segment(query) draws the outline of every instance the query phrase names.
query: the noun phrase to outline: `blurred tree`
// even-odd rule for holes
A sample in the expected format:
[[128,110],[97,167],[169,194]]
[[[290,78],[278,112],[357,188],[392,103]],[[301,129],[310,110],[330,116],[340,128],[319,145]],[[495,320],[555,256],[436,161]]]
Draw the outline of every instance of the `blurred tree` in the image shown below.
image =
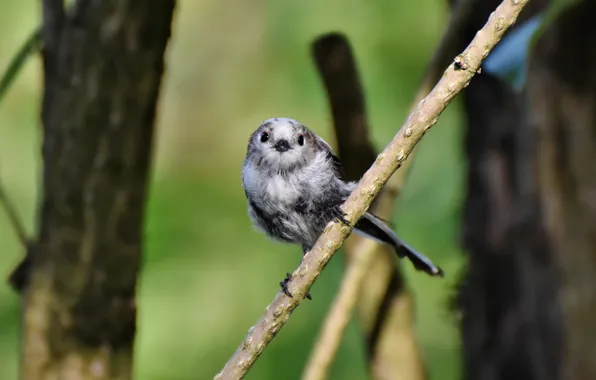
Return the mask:
[[[560,371],[555,374],[561,379],[596,379],[596,288],[596,174],[596,67],[596,26],[594,19],[596,12],[596,1],[578,1],[567,1],[565,6],[547,26],[539,37],[529,64],[527,91],[528,101],[528,119],[534,130],[536,145],[536,162],[544,224],[552,254],[551,258],[559,272],[561,286],[556,297],[562,318],[563,342],[559,349]],[[560,314],[552,312],[541,317],[550,320]]]
[[169,39],[175,0],[77,1],[66,11],[62,0],[44,0],[43,5],[43,47],[44,89],[42,111],[43,133],[43,194],[39,212],[38,236],[30,246],[27,258],[12,278],[14,285],[24,291],[21,375],[23,379],[126,379],[132,376],[132,359],[136,322],[135,288],[141,259],[143,222],[155,116],[161,79],[164,69],[164,54]]
[[[557,310],[555,296],[558,280],[554,266],[549,256],[541,223],[536,184],[531,165],[533,144],[528,138],[528,125],[524,124],[522,96],[487,69],[473,80],[463,96],[467,125],[465,146],[468,162],[468,176],[467,193],[464,209],[463,244],[469,255],[468,270],[461,284],[458,302],[462,312],[462,338],[464,353],[464,379],[548,379],[547,375],[555,375],[559,328],[557,319],[541,318]],[[476,1],[466,31],[470,37],[491,11],[492,2]],[[511,34],[537,11],[537,2],[530,2]]]
[[[596,151],[594,143],[596,82],[596,31],[592,18],[596,13],[596,4],[592,1],[554,3],[557,16],[548,18],[529,54],[529,64],[522,63],[521,72],[527,72],[527,82],[518,76],[511,82],[495,71],[485,69],[471,84],[464,95],[467,124],[468,187],[465,209],[463,243],[470,256],[468,269],[460,287],[458,306],[462,313],[465,379],[593,379],[596,375],[595,353],[596,269],[596,223],[594,211],[594,163]],[[468,34],[475,33],[477,20],[485,20],[496,1],[477,1]],[[530,2],[518,25],[544,11],[547,0]]]

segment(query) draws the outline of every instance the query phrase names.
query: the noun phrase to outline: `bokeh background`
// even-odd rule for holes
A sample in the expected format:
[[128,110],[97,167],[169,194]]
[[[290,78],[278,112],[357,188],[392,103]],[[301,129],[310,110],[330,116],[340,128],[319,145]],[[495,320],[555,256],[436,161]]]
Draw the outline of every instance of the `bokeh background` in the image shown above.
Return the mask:
[[[301,249],[269,241],[250,226],[239,176],[248,136],[264,119],[275,116],[294,117],[333,142],[327,99],[310,54],[311,41],[323,32],[342,31],[350,38],[359,66],[376,146],[381,149],[401,127],[424,69],[448,20],[446,0],[300,0],[250,1],[179,0],[159,111],[154,171],[146,225],[146,245],[139,300],[140,310],[135,369],[137,380],[210,379],[220,369],[278,290],[278,282],[299,263]],[[448,274],[443,281],[415,273],[409,264],[403,268],[416,300],[416,330],[431,379],[447,380],[460,378],[459,332],[446,306],[464,260],[458,246],[460,210],[463,187],[462,133],[457,103],[451,106],[421,142],[408,182],[400,201],[395,222],[399,235],[441,265]],[[14,87],[0,105],[0,176],[30,231],[34,233],[40,170],[40,59],[30,59]],[[314,300],[301,305],[248,375],[247,379],[298,379],[341,278],[344,263],[340,251],[312,289]],[[4,1],[0,3],[0,70],[4,70],[15,52],[41,20],[39,2]],[[19,299],[4,281],[0,281],[0,379],[17,379],[19,331]],[[350,324],[332,373],[332,379],[366,379],[365,355],[356,320]],[[0,273],[4,279],[24,254],[4,214],[0,213]]]

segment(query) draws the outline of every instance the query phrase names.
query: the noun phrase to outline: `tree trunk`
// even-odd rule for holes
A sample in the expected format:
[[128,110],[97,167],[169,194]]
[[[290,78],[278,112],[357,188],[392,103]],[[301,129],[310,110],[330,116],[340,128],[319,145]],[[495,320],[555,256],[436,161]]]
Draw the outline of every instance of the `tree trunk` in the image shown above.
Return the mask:
[[544,219],[554,260],[561,274],[560,303],[565,334],[560,360],[561,364],[561,379],[587,380],[596,378],[596,289],[596,23],[596,2],[586,0],[577,2],[561,13],[538,40],[530,66],[528,83],[529,111],[538,141],[537,160]]
[[518,379],[568,379],[579,380],[596,378],[596,274],[596,167],[596,64],[596,27],[593,22],[596,9],[594,1],[577,2],[559,15],[546,29],[530,52],[531,60],[526,87],[522,93],[516,93],[505,83],[487,74],[481,74],[473,80],[464,97],[468,128],[466,147],[468,162],[468,186],[465,210],[463,243],[470,256],[469,266],[460,287],[458,302],[462,315],[465,378],[477,380]]
[[558,363],[557,359],[560,352],[560,321],[557,301],[558,273],[552,260],[542,224],[533,163],[535,149],[533,140],[528,138],[528,125],[524,122],[521,96],[512,92],[509,87],[489,75],[481,74],[472,81],[464,100],[468,123],[466,150],[468,158],[468,186],[464,217],[463,243],[470,256],[466,275],[460,286],[459,303],[462,313],[462,330],[464,354],[464,378],[472,380],[522,379],[557,379]]
[[135,288],[141,259],[143,222],[155,116],[161,79],[164,68],[164,54],[169,38],[175,0],[76,1],[70,12],[63,12],[61,0],[45,0],[44,5],[44,93],[42,114],[43,128],[43,194],[39,215],[39,233],[28,257],[28,264],[20,268],[24,297],[21,378],[28,379],[128,379],[132,377],[132,355],[136,324]]

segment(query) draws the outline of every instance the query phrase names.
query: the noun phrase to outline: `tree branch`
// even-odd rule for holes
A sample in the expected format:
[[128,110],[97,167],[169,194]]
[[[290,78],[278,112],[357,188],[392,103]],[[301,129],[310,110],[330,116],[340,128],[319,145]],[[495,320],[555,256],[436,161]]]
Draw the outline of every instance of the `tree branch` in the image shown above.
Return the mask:
[[[402,373],[424,373],[422,362],[416,349],[407,351],[406,356],[399,350],[385,351],[380,343],[389,340],[394,344],[403,345],[403,337],[407,337],[408,345],[416,345],[412,333],[401,334],[411,329],[411,324],[400,324],[397,329],[386,330],[394,333],[390,338],[381,333],[378,327],[392,325],[398,313],[401,321],[407,312],[399,300],[407,296],[401,274],[394,262],[394,253],[385,246],[357,235],[351,235],[346,242],[346,256],[348,265],[339,291],[323,325],[320,335],[311,353],[302,379],[322,379],[326,378],[355,305],[359,303],[360,318],[369,355],[369,366],[374,378],[395,377],[395,367]],[[363,92],[361,88],[353,56],[346,38],[338,34],[330,34],[319,39],[314,46],[314,53],[318,68],[328,93],[339,153],[347,179],[358,180],[375,160],[374,149],[369,139]],[[373,206],[377,215],[385,219],[391,219],[394,203],[405,180],[406,167],[392,176]],[[365,302],[358,294],[366,294]],[[375,271],[369,270],[374,263]],[[411,155],[407,162],[411,162]]]
[[40,49],[42,34],[40,29],[36,29],[26,40],[12,59],[2,77],[0,80],[0,104],[3,99],[26,62],[29,57]]
[[[340,159],[347,179],[358,180],[375,160],[376,155],[369,137],[364,97],[355,62],[350,46],[345,36],[337,33],[331,33],[316,40],[313,47],[314,58],[328,95]],[[302,378],[306,380],[325,379],[328,373],[350,318],[369,267],[382,245],[367,245],[368,249],[360,254],[361,243],[372,242],[368,239],[363,239],[357,235],[351,235],[346,244],[346,256],[348,265],[338,294],[327,316],[304,371]],[[365,340],[368,344],[368,353],[375,352],[378,335],[365,326]],[[371,303],[363,304],[365,314],[375,314],[375,310],[369,310],[371,305],[377,312],[380,301],[377,296]],[[401,277],[395,265],[388,265],[388,271],[398,279],[394,284],[401,284]],[[396,194],[385,187],[380,197],[376,199],[375,204],[387,197],[392,198],[391,194]],[[388,220],[392,213],[389,209],[383,208],[385,215],[378,215]],[[369,355],[369,365],[374,359],[373,355]],[[380,279],[385,282],[382,287],[386,286],[385,275]],[[401,286],[396,287],[398,293]]]
[[[0,105],[4,98],[28,59],[31,55],[39,50],[42,44],[42,32],[41,28],[37,28],[26,40],[12,59],[3,75],[0,79]],[[26,230],[14,206],[10,200],[4,185],[0,182],[0,203],[6,212],[10,223],[24,249],[27,256],[32,247],[31,240],[27,235]],[[19,269],[14,271],[11,275],[9,281],[16,289],[20,289],[26,274],[28,262],[24,261],[19,265]]]
[[363,174],[375,160],[376,155],[369,137],[366,113],[365,101],[355,62],[348,41],[344,35],[337,33],[331,33],[317,39],[313,45],[313,55],[319,72],[327,92],[337,139],[338,154],[341,159],[346,178],[351,181],[359,180]]
[[[463,53],[457,57],[455,63],[448,67],[440,81],[425,99],[420,102],[391,142],[377,158],[374,164],[365,174],[356,188],[341,208],[346,214],[346,220],[352,225],[363,215],[390,177],[405,161],[423,135],[434,125],[442,112],[453,99],[470,81],[480,67],[482,61],[497,43],[505,32],[515,21],[519,13],[528,0],[505,0],[496,10]],[[311,251],[305,254],[300,265],[293,273],[288,287],[294,298],[288,298],[281,291],[267,308],[259,321],[249,331],[247,336],[215,379],[239,379],[245,375],[269,343],[289,318],[290,314],[301,302],[332,256],[351,232],[351,228],[339,223],[331,222],[320,237]]]
[[[327,378],[327,374],[335,356],[354,307],[358,304],[361,323],[365,331],[369,355],[369,363],[374,379],[393,378],[404,373],[408,379],[421,379],[426,375],[412,329],[413,302],[398,268],[394,264],[394,252],[385,246],[357,235],[351,235],[346,242],[347,269],[338,293],[323,325],[321,333],[310,356],[303,378],[311,380]],[[332,34],[318,40],[315,45],[315,59],[329,95],[340,156],[347,176],[353,180],[359,179],[366,169],[374,160],[374,151],[369,141],[363,98],[354,64],[347,41],[339,35]],[[455,5],[448,27],[428,66],[412,107],[426,96],[438,79],[442,69],[457,53],[457,47],[461,45],[462,28],[469,16],[475,0],[462,0]],[[404,166],[392,176],[373,206],[380,217],[390,220],[397,199],[405,182],[409,166],[412,161],[411,155]],[[400,347],[408,346],[414,349],[396,350],[396,345]],[[384,326],[382,334],[377,330],[380,326]]]
[[0,203],[4,208],[7,214],[8,219],[16,234],[23,247],[27,248],[29,240],[24,226],[19,217],[15,207],[13,205],[7,195],[3,184],[0,179]]
[[[354,255],[350,261],[338,293],[322,327],[320,335],[311,354],[302,379],[307,380],[320,380],[328,378],[328,373],[335,357],[344,332],[354,308],[358,301],[363,290],[362,285],[370,272],[369,270],[374,260],[380,253],[378,245],[373,245],[374,242],[361,241],[353,247],[354,251],[359,250],[362,254]],[[368,351],[376,345],[367,335]],[[396,289],[403,289],[403,283],[394,284]],[[419,359],[416,363],[407,363],[409,365],[422,366]],[[397,275],[393,279],[402,280],[400,273],[395,271]],[[393,355],[399,355],[399,352],[393,352]],[[396,265],[391,265],[394,270]],[[412,325],[408,323],[408,328]]]
[[[38,50],[41,44],[41,31],[38,29],[26,40],[12,59],[3,75],[0,79],[0,104],[29,57]],[[9,199],[3,183],[0,180],[0,203],[6,212],[10,223],[23,246],[27,247],[29,243],[29,239],[27,236],[26,230],[18,215],[15,208]]]

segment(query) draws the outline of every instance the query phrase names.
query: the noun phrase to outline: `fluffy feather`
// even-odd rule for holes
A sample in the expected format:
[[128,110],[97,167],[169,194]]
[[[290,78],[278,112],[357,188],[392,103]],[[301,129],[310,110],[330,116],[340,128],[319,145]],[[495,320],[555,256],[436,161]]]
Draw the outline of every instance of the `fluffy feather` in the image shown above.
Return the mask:
[[[300,245],[305,253],[310,250],[329,222],[344,216],[340,208],[355,187],[357,183],[344,181],[340,160],[334,155],[330,146],[322,139],[296,120],[285,118],[268,119],[251,135],[242,173],[242,179],[248,202],[248,213],[254,225],[272,239]],[[407,257],[418,270],[422,270],[431,275],[443,275],[442,270],[433,264],[430,260],[403,243],[384,221],[367,212],[355,225],[355,231],[368,237],[392,246],[400,257]]]

